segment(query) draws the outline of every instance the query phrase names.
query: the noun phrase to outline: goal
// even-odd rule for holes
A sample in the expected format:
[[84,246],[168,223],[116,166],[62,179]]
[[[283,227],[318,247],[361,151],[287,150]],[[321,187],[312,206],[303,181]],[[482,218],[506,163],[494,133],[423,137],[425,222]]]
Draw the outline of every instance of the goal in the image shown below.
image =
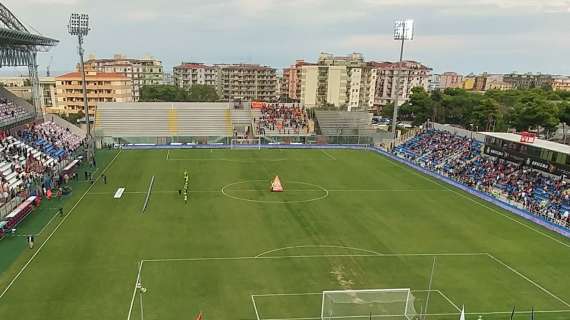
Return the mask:
[[321,320],[346,319],[381,319],[394,320],[398,319],[409,320],[417,319],[417,315],[414,306],[414,298],[410,289],[375,289],[371,290],[351,290],[323,291],[322,296]]
[[261,138],[254,138],[250,139],[246,138],[239,138],[235,139],[231,139],[231,146],[230,144],[231,149],[257,149],[257,150],[261,149]]

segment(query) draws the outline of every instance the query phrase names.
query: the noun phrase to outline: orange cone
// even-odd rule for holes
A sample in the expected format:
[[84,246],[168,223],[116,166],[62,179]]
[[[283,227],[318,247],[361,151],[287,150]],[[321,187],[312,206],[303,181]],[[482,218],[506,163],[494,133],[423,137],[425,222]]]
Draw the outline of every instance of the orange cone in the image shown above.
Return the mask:
[[271,191],[274,192],[283,192],[283,188],[279,178],[280,177],[276,176],[273,181],[271,185]]

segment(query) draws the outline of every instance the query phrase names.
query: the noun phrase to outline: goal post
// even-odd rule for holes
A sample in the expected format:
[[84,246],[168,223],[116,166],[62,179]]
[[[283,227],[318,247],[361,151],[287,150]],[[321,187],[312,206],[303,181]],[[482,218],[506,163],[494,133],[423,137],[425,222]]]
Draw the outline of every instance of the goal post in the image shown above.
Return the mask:
[[321,320],[348,319],[379,319],[394,320],[398,319],[411,320],[418,318],[414,306],[414,297],[409,289],[372,289],[370,290],[349,290],[323,291],[322,296],[322,301]]
[[233,138],[235,139],[231,139],[230,148],[233,149],[255,149],[260,150],[261,148],[261,138]]

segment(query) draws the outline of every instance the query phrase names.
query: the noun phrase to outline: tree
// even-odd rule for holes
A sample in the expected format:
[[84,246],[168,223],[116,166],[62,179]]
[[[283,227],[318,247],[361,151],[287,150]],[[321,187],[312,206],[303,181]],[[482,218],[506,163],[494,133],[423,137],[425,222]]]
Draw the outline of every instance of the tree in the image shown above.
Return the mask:
[[412,89],[409,101],[401,107],[401,112],[403,116],[407,116],[412,119],[414,125],[418,125],[422,124],[428,120],[428,119],[432,119],[434,106],[435,104],[429,94],[421,87],[416,87]]
[[394,105],[393,103],[389,103],[389,104],[382,106],[381,110],[380,115],[385,118],[389,118],[391,119],[393,117]]
[[175,86],[169,85],[154,85],[150,86],[142,86],[140,93],[140,102],[177,102],[188,101],[188,93],[184,90]]
[[559,115],[558,109],[554,103],[548,101],[542,96],[535,94],[529,94],[521,99],[515,106],[513,110],[512,122],[516,129],[520,131],[535,128],[538,133],[540,133],[540,127],[544,127],[548,131],[554,129],[560,121],[558,117]]
[[197,102],[214,102],[219,100],[218,94],[213,86],[194,84],[190,89],[187,96],[188,100],[186,101]]

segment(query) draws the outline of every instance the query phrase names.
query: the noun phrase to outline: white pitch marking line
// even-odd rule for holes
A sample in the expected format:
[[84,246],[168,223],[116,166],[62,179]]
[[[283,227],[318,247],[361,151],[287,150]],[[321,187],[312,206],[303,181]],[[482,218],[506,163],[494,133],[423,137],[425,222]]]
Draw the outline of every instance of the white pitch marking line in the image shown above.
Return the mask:
[[100,175],[96,178],[95,183],[91,184],[85,192],[69,211],[67,215],[64,216],[56,227],[52,231],[40,246],[34,253],[10,282],[0,295],[0,299],[3,298],[6,293],[12,286],[15,282],[27,268],[51,238],[59,229],[60,227],[67,219],[83,199],[96,184],[96,183],[100,178],[103,173],[112,165],[117,157],[122,153],[122,148],[102,171]]
[[[304,317],[282,318],[265,318],[262,320],[318,320],[322,319],[320,316],[318,317]],[[512,311],[500,311],[496,312],[466,312],[465,315],[494,315],[511,314]],[[566,313],[570,312],[570,310],[534,310],[534,313]],[[437,316],[444,317],[455,316],[459,315],[459,311],[458,313],[440,313],[426,314],[426,316],[430,316],[437,317]],[[403,317],[402,313],[397,315],[376,315],[373,317],[382,318],[390,318]],[[348,318],[355,319],[361,318],[362,319],[368,319],[369,317],[367,314],[362,316],[343,316],[342,319]],[[524,314],[529,314],[533,312],[529,310],[530,311],[517,311],[517,313]],[[330,318],[334,320],[334,317]]]
[[142,268],[144,261],[145,260],[141,260],[139,263],[139,265],[137,277],[136,279],[132,297],[128,314],[127,320],[130,320],[133,308],[135,297],[136,299],[136,293],[138,285],[139,287],[141,272]]
[[266,251],[259,254],[255,257],[261,257],[266,255],[267,254],[290,249],[307,248],[328,248],[345,249],[364,252],[371,254],[378,255],[380,256],[384,254],[374,251],[360,248],[343,246],[337,245],[300,245],[296,246],[292,246],[284,247]]
[[545,293],[549,295],[568,307],[570,307],[570,303],[567,302],[539,284],[535,281],[526,276],[517,270],[513,267],[510,266],[501,260],[489,253],[487,255],[493,260],[500,264],[511,271],[518,275]]
[[255,302],[254,295],[251,295],[251,298],[255,312],[257,320],[260,320],[260,318],[258,310]]
[[435,292],[439,293],[442,297],[450,303],[454,308],[460,312],[461,312],[461,309],[446,295],[441,291],[439,290],[435,290]]
[[336,161],[337,159],[325,150],[324,149],[320,149],[322,153],[323,153],[328,156],[331,160],[335,160]]
[[379,258],[386,257],[417,256],[484,256],[489,254],[487,253],[416,253],[397,253],[393,254],[384,254],[380,255],[376,254],[353,254],[309,255],[276,256],[248,256],[226,257],[208,257],[186,258],[170,258],[144,259],[145,262],[172,262],[197,261],[195,262],[204,261],[220,261],[243,260],[283,259],[306,258],[320,258],[343,257],[375,257]]
[[[260,294],[254,294],[251,296],[256,297],[265,297],[284,296],[300,296],[317,295],[321,295],[324,293],[322,292],[308,292],[306,293],[280,293]],[[435,292],[440,291],[438,290],[411,290],[411,292],[426,292],[430,291]]]
[[445,188],[463,198],[475,203],[516,223],[526,228],[550,239],[566,247],[570,248],[570,244],[564,242],[546,233],[541,231],[532,225],[529,225],[518,220],[511,216],[513,214],[506,214],[496,209],[474,199],[465,195],[458,191],[454,190],[447,185],[447,183],[440,183],[425,176],[421,174],[414,169],[408,166],[395,161],[396,160],[386,159],[388,161],[399,167],[404,168],[411,172],[411,173],[420,177],[432,183]]

